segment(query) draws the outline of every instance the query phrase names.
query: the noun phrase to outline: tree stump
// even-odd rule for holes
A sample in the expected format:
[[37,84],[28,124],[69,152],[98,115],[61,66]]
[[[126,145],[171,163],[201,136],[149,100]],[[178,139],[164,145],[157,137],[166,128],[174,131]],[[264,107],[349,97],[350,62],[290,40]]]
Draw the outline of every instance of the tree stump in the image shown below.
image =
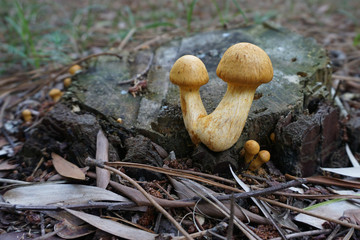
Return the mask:
[[[112,149],[115,158],[124,158],[127,150],[122,147],[125,138],[137,134],[144,135],[163,147],[168,151],[175,151],[177,157],[192,156],[196,163],[207,170],[215,172],[228,167],[229,163],[237,168],[239,161],[239,153],[245,141],[249,139],[257,140],[260,144],[262,149],[270,149],[273,144],[268,136],[273,132],[280,118],[286,116],[291,112],[294,116],[301,115],[315,99],[324,99],[328,97],[329,93],[326,87],[329,83],[330,77],[330,66],[325,50],[316,44],[315,40],[303,37],[282,28],[259,25],[242,29],[228,30],[201,33],[185,38],[172,41],[158,48],[154,52],[149,50],[132,53],[124,53],[121,60],[112,56],[102,56],[90,62],[85,70],[73,79],[73,84],[66,93],[63,98],[47,116],[49,126],[61,115],[56,109],[66,107],[69,112],[75,105],[80,107],[80,112],[71,113],[76,115],[91,114],[96,121],[93,131],[89,131],[79,139],[72,133],[70,138],[63,138],[75,142],[85,140],[89,144],[86,148],[91,148],[90,154],[94,152],[96,135],[95,130],[100,126],[104,129],[109,138],[118,139],[120,143],[114,140]],[[193,146],[184,126],[180,106],[178,87],[169,82],[169,72],[174,62],[182,55],[191,54],[200,58],[206,66],[209,73],[210,81],[204,86],[200,90],[204,105],[208,113],[212,112],[220,101],[226,89],[226,83],[217,77],[215,72],[217,65],[226,49],[238,42],[249,42],[257,45],[266,51],[272,61],[274,69],[274,78],[270,83],[261,85],[257,90],[244,130],[238,142],[230,149],[224,152],[218,153],[211,152],[204,146]],[[147,84],[146,90],[138,93],[135,97],[128,92],[131,83],[122,84],[122,82],[132,78],[147,70],[147,66],[151,66],[146,74]],[[61,129],[63,136],[69,136],[68,129]],[[122,118],[123,124],[116,123],[117,118]],[[287,161],[297,161],[297,157],[293,156]],[[82,154],[73,154],[80,161]],[[281,151],[276,155],[281,157]],[[286,153],[286,148],[281,150]],[[280,142],[281,136],[277,136]]]

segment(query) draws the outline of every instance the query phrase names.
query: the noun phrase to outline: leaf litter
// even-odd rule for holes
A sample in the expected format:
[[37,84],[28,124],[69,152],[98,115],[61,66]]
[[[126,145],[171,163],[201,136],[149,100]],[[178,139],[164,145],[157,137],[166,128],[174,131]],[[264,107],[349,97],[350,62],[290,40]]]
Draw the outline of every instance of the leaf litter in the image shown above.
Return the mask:
[[[62,205],[71,203],[76,204],[86,204],[79,210],[66,210],[79,218],[84,218],[93,223],[94,227],[110,233],[120,237],[134,237],[120,233],[103,226],[110,224],[119,229],[123,228],[115,225],[113,220],[103,219],[104,215],[109,217],[115,214],[123,214],[131,221],[132,210],[120,209],[119,205],[113,205],[114,199],[125,199],[129,195],[140,196],[141,193],[126,181],[117,176],[113,176],[113,181],[109,181],[107,176],[102,178],[100,172],[97,177],[103,179],[110,184],[106,193],[95,187],[89,188],[84,187],[89,184],[96,185],[79,172],[79,168],[67,163],[71,163],[58,155],[52,161],[57,173],[63,176],[69,183],[42,184],[23,187],[17,184],[23,184],[12,179],[1,179],[5,190],[3,197],[8,203],[2,205],[0,223],[11,231],[20,230],[31,230],[32,228],[27,228],[16,222],[19,215],[28,219],[33,216],[37,216],[38,211],[25,210],[27,207],[51,204]],[[203,223],[194,228],[194,219],[191,219],[192,214],[187,215],[187,213],[199,211],[203,205],[210,204],[201,199],[205,197],[211,201],[216,202],[210,195],[217,198],[232,192],[241,193],[234,189],[235,183],[232,179],[227,179],[230,183],[211,178],[205,174],[191,170],[185,174],[178,168],[170,172],[166,165],[162,174],[171,175],[173,180],[165,181],[159,181],[154,184],[151,180],[137,179],[142,185],[148,185],[147,191],[154,194],[153,198],[167,200],[163,202],[157,201],[160,205],[168,207],[171,203],[171,211],[178,219],[183,218],[182,225],[193,237],[200,236],[227,236],[227,227],[225,223],[231,219],[231,214],[235,215],[247,222],[250,215],[264,221],[268,225],[262,225],[255,222],[249,222],[249,228],[264,239],[280,236],[270,227],[269,222],[256,208],[258,208],[246,199],[250,197],[236,199],[238,203],[242,208],[239,213],[235,209],[232,214],[229,198],[225,204],[230,213],[230,218],[223,218],[225,215],[210,213],[216,211],[214,206],[206,207],[205,210],[211,210],[209,215],[205,215]],[[357,179],[344,179],[336,174],[347,176],[357,177],[357,169],[352,170],[341,168],[336,169],[324,168],[328,172],[336,173],[330,177],[328,173],[321,176],[307,178],[307,182],[291,187],[301,194],[295,194],[289,189],[281,190],[277,192],[264,191],[271,187],[269,179],[279,185],[284,184],[284,176],[271,176],[263,175],[260,181],[257,175],[247,176],[238,174],[239,179],[251,188],[258,190],[264,190],[263,194],[257,195],[256,198],[268,198],[271,206],[284,213],[283,217],[292,221],[298,217],[306,214],[296,214],[296,208],[290,212],[285,206],[299,206],[307,211],[311,211],[325,207],[322,212],[315,214],[329,213],[339,209],[339,213],[332,218],[354,223],[354,227],[348,225],[341,228],[345,234],[339,236],[351,237],[359,225],[359,209],[341,209],[338,204],[357,206],[353,203],[358,196],[356,191],[347,192],[342,200],[328,200],[342,193],[338,190],[333,190],[330,195],[328,187],[336,187],[342,189],[358,189],[360,185]],[[360,88],[356,83],[359,79],[358,63],[360,58],[359,49],[352,46],[351,39],[353,26],[345,19],[338,14],[329,15],[325,14],[332,8],[326,3],[319,6],[312,6],[312,10],[318,14],[310,15],[305,11],[293,17],[289,20],[281,23],[307,36],[314,37],[328,49],[334,65],[333,88],[336,89],[335,100],[341,103],[341,112],[346,112],[347,117],[351,119],[358,115],[359,101],[357,94]],[[35,71],[16,74],[13,79],[8,79],[1,84],[12,83],[20,88],[10,88],[3,92],[1,99],[5,100],[2,107],[15,106],[20,102],[17,97],[25,98],[32,95],[51,82],[57,82],[66,76],[65,71],[53,68],[45,69]],[[55,232],[62,228],[62,223],[71,230],[67,235],[61,230],[58,235],[68,239],[77,234],[75,226],[81,226],[88,227],[82,223],[67,223],[69,217],[63,215],[56,211],[39,210],[47,216],[44,221],[51,222],[53,218],[58,222],[49,224],[53,229],[47,228],[48,233]],[[315,228],[301,226],[301,232],[285,229],[287,238],[293,237],[318,236],[318,240],[341,227],[334,227],[334,224],[316,225],[320,228],[329,227],[329,229],[321,230],[310,230]],[[6,160],[0,172],[16,179],[24,179],[17,176],[28,172],[17,173],[18,165],[12,165]],[[7,156],[11,158],[17,150],[11,146],[11,140],[2,142],[2,157]],[[42,114],[50,109],[53,104],[45,103],[33,107],[41,113],[36,117],[34,125],[41,120]],[[53,171],[50,163],[46,167],[49,172],[39,172],[37,181],[49,181],[45,176]],[[107,201],[100,203],[107,207],[102,212],[95,208],[91,210],[85,206],[91,206],[96,201]],[[17,91],[21,88],[26,89],[31,86],[30,91],[10,99],[7,94]],[[151,204],[143,195],[141,201],[136,202],[134,197],[136,204],[151,208]],[[155,219],[152,215],[153,223],[143,227],[151,228],[155,225],[161,225],[161,217]],[[160,35],[138,46],[147,46],[158,42]],[[351,156],[346,148],[352,163],[355,163],[352,169],[358,168],[357,154]],[[314,22],[319,20],[314,16],[318,16],[323,15],[321,29],[315,27]],[[154,144],[154,147],[164,159],[167,155],[160,146]],[[188,202],[193,198],[198,205],[181,206],[184,201]],[[6,214],[9,210],[18,208],[20,203],[24,208],[10,214]],[[42,224],[32,224],[33,229],[45,230]],[[337,30],[339,25],[347,32],[341,32],[337,35],[332,32]],[[37,79],[36,84],[30,83],[23,85],[23,78],[33,81]],[[126,227],[126,232],[139,233],[138,229]],[[270,203],[274,200],[285,205],[280,207]],[[63,196],[56,195],[51,188],[57,188]],[[200,198],[192,189],[203,190]],[[234,231],[235,237],[244,237],[240,232]],[[119,166],[124,173],[130,166]],[[25,237],[24,233],[17,233],[13,237]],[[196,186],[201,188],[192,187],[190,181],[197,181]],[[127,41],[121,41],[121,49],[127,44]],[[115,183],[121,185],[122,190],[116,189]],[[331,223],[317,218],[316,222]],[[40,198],[28,196],[33,194],[32,190]],[[16,193],[20,194],[12,199],[11,193]],[[107,192],[116,192],[125,196],[111,194]],[[135,41],[144,41],[135,35]],[[80,193],[84,191],[92,194],[84,195]],[[53,76],[50,81],[46,79],[49,75]],[[96,159],[104,161],[103,157],[96,157]],[[137,214],[142,214],[143,209],[138,210]],[[108,184],[98,184],[100,188]],[[305,224],[309,224],[311,220],[305,220]],[[26,126],[28,132],[32,126]],[[196,178],[200,174],[204,179]],[[1,120],[7,117],[2,114]],[[24,200],[16,202],[20,197]],[[172,235],[177,236],[176,230]],[[138,164],[137,168],[144,168]],[[250,208],[253,212],[246,212]],[[32,235],[39,236],[39,232]],[[175,157],[175,161],[181,161]],[[47,239],[53,239],[49,235]],[[21,169],[26,167],[20,165]],[[181,195],[187,193],[186,197]],[[183,240],[183,237],[176,237]],[[17,86],[17,82],[22,83]],[[46,234],[42,234],[45,239]],[[345,96],[344,92],[349,93]],[[92,175],[89,171],[88,176]],[[170,181],[174,182],[173,186]]]

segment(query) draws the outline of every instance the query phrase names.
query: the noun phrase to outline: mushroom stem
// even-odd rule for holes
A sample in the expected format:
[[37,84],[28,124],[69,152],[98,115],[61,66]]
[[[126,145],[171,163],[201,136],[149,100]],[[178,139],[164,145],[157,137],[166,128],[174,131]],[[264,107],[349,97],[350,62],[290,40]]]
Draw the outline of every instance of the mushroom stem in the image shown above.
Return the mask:
[[226,150],[236,143],[243,129],[252,103],[257,86],[251,85],[243,86],[245,85],[235,85],[229,83],[227,90],[223,98],[215,110],[210,114],[208,116],[200,117],[196,124],[195,132],[198,138],[207,146],[212,150],[217,152]]
[[194,144],[200,143],[201,141],[195,133],[196,127],[198,123],[198,119],[203,117],[207,115],[207,113],[202,102],[199,91],[199,87],[180,87],[180,93],[181,107],[185,126],[189,133],[191,139]]

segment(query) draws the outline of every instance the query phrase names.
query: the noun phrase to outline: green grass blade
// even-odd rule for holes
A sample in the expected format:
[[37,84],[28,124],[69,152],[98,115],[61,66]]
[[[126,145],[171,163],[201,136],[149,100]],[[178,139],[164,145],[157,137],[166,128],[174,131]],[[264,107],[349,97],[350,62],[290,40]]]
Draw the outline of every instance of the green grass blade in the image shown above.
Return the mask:
[[233,0],[233,2],[239,12],[243,17],[245,21],[245,23],[248,23],[248,19],[245,14],[244,12],[237,1],[235,0]]
[[141,28],[141,30],[144,29],[148,29],[160,27],[178,27],[174,24],[169,22],[154,22],[156,23],[152,23],[148,24]]
[[192,0],[192,1],[187,7],[187,29],[190,33],[191,29],[191,25],[193,13],[194,8],[198,0]]

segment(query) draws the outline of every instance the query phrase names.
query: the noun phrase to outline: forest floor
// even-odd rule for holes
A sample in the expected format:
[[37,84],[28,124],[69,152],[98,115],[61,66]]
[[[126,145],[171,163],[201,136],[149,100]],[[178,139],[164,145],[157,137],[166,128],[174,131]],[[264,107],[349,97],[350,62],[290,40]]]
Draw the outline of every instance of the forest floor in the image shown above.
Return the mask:
[[[53,169],[54,162],[46,159],[39,160],[38,166],[26,170],[28,174],[24,174],[27,166],[17,160],[16,155],[20,150],[27,134],[23,130],[30,127],[23,122],[21,114],[24,109],[31,108],[34,116],[41,117],[54,103],[48,95],[49,90],[63,82],[66,70],[78,60],[94,54],[110,52],[132,51],[143,48],[154,48],[172,39],[187,36],[198,32],[245,27],[256,24],[278,24],[304,36],[313,38],[328,51],[333,70],[332,85],[341,104],[340,109],[343,114],[342,123],[348,127],[341,135],[346,143],[348,131],[360,132],[360,1],[325,1],[321,0],[293,1],[278,0],[266,1],[218,1],[214,0],[198,1],[153,1],[109,1],[92,0],[86,1],[33,1],[20,1],[0,0],[0,105],[0,127],[2,131],[0,138],[0,171],[3,190],[30,182],[44,181],[47,173],[54,172],[75,179],[79,174],[75,169],[66,174],[59,168]],[[56,239],[51,233],[62,233],[57,235],[64,238],[80,236],[77,228],[64,234],[64,225],[75,227],[75,223],[64,223],[69,217],[61,217],[50,213],[45,203],[37,209],[21,208],[15,209],[14,204],[1,203],[0,220],[0,239],[16,239],[16,237],[43,236],[43,239]],[[71,213],[88,223],[94,221],[99,223],[90,225],[102,230],[83,238],[90,239],[111,239],[111,235],[122,237],[121,233],[111,231],[96,217],[100,215],[116,221],[132,221],[136,228],[153,233],[154,228],[158,230],[160,221],[153,208],[142,214],[126,213],[120,216],[120,211],[110,211],[112,205],[105,205],[94,215],[82,217],[79,212]],[[245,238],[246,230],[239,230],[234,226],[234,235],[230,237],[228,228],[221,228],[220,223],[229,221],[219,221],[205,217],[180,219],[188,211],[173,210],[172,215],[183,224],[188,233],[202,232],[203,235],[210,235],[215,239]],[[298,204],[302,207],[329,199],[330,193],[323,181],[320,186],[309,184],[305,193],[309,196],[305,200],[293,193],[294,202],[285,197],[275,194],[266,196],[270,204],[273,199],[284,204],[293,205]],[[327,229],[320,231],[301,224],[299,237],[306,238],[304,233],[314,229],[314,239],[330,239],[331,232],[338,240],[351,233],[351,226],[341,226],[336,224],[328,224]],[[173,198],[169,181],[142,183],[152,195],[168,199]],[[241,180],[262,190],[266,189],[275,183],[285,187],[282,176],[270,182],[262,177],[244,175]],[[273,226],[255,224],[249,228],[264,240],[281,236]],[[213,189],[230,192],[235,183],[230,180],[221,179],[228,187],[221,186],[211,183]],[[175,162],[170,158],[170,168],[191,168],[188,162]],[[249,199],[243,206],[259,215],[259,209]],[[358,160],[360,155],[360,139],[356,139],[352,146],[357,146],[352,151]],[[359,212],[351,216],[347,215],[351,223],[359,225]],[[66,160],[56,157],[51,157],[58,160],[60,166],[68,168]],[[83,231],[87,233],[95,232],[93,228],[85,225]],[[285,214],[294,214],[296,210],[290,208]],[[163,150],[157,147],[158,155],[164,155]],[[360,238],[357,229],[352,238]],[[318,198],[310,198],[317,194],[326,196]],[[82,209],[90,206],[84,205],[72,209]],[[171,231],[171,227],[163,226],[167,231]],[[347,188],[360,188],[356,185]],[[175,174],[183,175],[180,171]]]

